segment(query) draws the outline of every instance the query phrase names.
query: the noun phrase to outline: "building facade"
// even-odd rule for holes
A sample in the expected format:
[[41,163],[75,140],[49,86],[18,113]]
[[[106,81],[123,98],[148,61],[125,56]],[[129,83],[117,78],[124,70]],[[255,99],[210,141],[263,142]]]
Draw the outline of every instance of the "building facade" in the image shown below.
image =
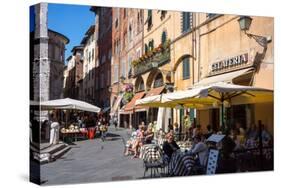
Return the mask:
[[[91,9],[96,13],[95,34],[97,42],[96,44],[94,93],[95,99],[101,99],[97,105],[101,107],[111,106],[111,115],[117,115],[119,120],[119,126],[126,127],[131,125],[136,127],[142,120],[147,124],[154,121],[161,122],[160,127],[167,131],[169,124],[178,123],[182,132],[186,131],[183,126],[183,117],[188,115],[192,123],[201,125],[203,130],[210,124],[214,129],[219,129],[223,121],[220,117],[220,109],[215,107],[210,109],[174,109],[142,108],[135,105],[135,100],[163,93],[179,91],[216,82],[226,82],[241,85],[246,85],[264,88],[273,89],[273,69],[274,65],[273,54],[273,18],[251,16],[251,28],[246,31],[240,28],[239,21],[244,16],[159,10],[150,10],[115,8],[105,8],[95,7]],[[251,102],[246,104],[234,105],[226,109],[227,124],[231,125],[239,122],[246,128],[260,120],[273,132],[273,100],[262,103]],[[128,101],[125,96],[127,86],[132,86],[133,93]],[[266,108],[271,113],[265,113]]]
[[110,93],[109,89],[111,84],[111,79],[112,45],[112,8],[100,7],[92,7],[91,11],[92,10],[95,14],[95,37],[97,41],[96,52],[95,77],[95,94],[94,92],[95,99],[94,103],[98,106],[102,108],[102,110],[108,117],[110,108]]
[[131,104],[127,104],[132,100],[134,91],[132,73],[132,61],[137,58],[142,54],[143,36],[143,10],[139,9],[117,8],[113,8],[112,31],[112,43],[113,55],[112,70],[111,101],[111,116],[118,116],[119,122],[118,120],[119,126],[125,127],[129,127],[134,121],[133,110],[126,108]]
[[[48,4],[42,3],[35,6],[34,11],[35,24],[35,28],[33,32],[31,32],[31,44],[30,46],[34,48],[30,50],[31,55],[30,57],[32,61],[31,66],[30,65],[32,76],[30,76],[32,79],[30,87],[32,92],[30,94],[31,100],[38,101],[44,101],[49,100],[58,99],[63,97],[63,75],[64,67],[65,45],[70,41],[67,37],[62,34],[52,30],[48,29],[47,24],[47,20]],[[44,87],[41,86],[44,85]]]
[[[144,10],[144,18],[145,22],[143,32],[144,54],[139,58],[133,61],[133,81],[136,92],[140,88],[145,91],[145,95],[139,95],[143,97],[154,95],[164,92],[169,92],[169,88],[174,91],[185,90],[199,85],[210,84],[209,80],[228,82],[240,85],[248,85],[270,89],[273,89],[273,19],[264,17],[252,17],[252,24],[248,35],[240,29],[238,21],[242,16],[183,12],[148,10]],[[226,109],[228,122],[230,126],[238,122],[242,124],[246,128],[260,120],[267,125],[271,133],[273,129],[273,102],[269,101],[262,104],[250,104],[234,105],[230,108]],[[193,123],[201,125],[204,130],[207,125],[212,125],[214,129],[220,129],[221,121],[219,115],[221,111],[217,108],[212,109],[201,110],[191,109],[173,109],[173,113],[169,117],[174,123],[177,122],[183,129],[183,116],[189,115]],[[145,119],[147,123],[157,120],[158,113],[155,108],[147,110]],[[227,67],[221,66],[230,61],[241,62]],[[228,75],[236,75],[230,80],[219,80],[220,77],[230,76]],[[264,113],[264,109],[270,109],[270,115]],[[156,92],[153,92],[163,85],[166,91],[160,89]],[[167,130],[167,121],[164,121],[165,127],[161,127]]]
[[81,99],[83,98],[82,94],[83,88],[83,55],[84,47],[82,46],[74,46],[72,50],[72,55],[67,58],[67,65],[66,72],[68,72],[63,74],[66,76],[65,79],[64,97],[67,98],[77,99]]
[[95,26],[93,25],[86,31],[85,36],[81,42],[81,45],[85,46],[84,47],[84,53],[83,51],[84,56],[83,61],[83,82],[82,97],[85,101],[93,104],[94,103],[95,95],[94,97],[95,91],[95,78],[95,64],[96,60],[95,51],[96,47],[95,30]]
[[[198,85],[209,84],[211,79],[217,81],[222,81],[229,82],[240,85],[246,85],[264,88],[273,90],[274,61],[273,56],[274,38],[273,18],[252,16],[252,21],[249,30],[246,32],[240,29],[239,20],[243,16],[231,15],[212,15],[200,13],[196,14],[195,36],[197,53],[194,58],[195,70],[194,80]],[[248,104],[234,105],[226,109],[226,123],[230,126],[237,122],[241,123],[244,128],[248,128],[254,124],[258,124],[258,119],[264,124],[271,133],[273,133],[273,100],[262,103],[249,102]],[[214,109],[210,110],[200,110],[197,115],[198,123],[205,126],[209,124],[213,126],[214,129],[218,129],[222,123],[219,119],[220,109]],[[230,76],[229,80],[220,78]]]

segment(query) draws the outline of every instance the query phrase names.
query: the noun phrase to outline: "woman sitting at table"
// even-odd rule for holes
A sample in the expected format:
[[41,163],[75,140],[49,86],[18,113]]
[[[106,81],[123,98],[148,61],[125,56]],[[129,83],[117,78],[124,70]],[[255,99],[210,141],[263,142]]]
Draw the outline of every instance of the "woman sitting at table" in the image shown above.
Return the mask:
[[154,137],[154,133],[153,132],[152,127],[148,127],[147,131],[145,131],[144,136],[145,136],[144,140],[144,144],[151,144],[152,141]]
[[140,130],[138,131],[137,132],[137,136],[135,142],[133,144],[132,149],[134,153],[134,154],[133,158],[137,158],[139,154],[139,149],[144,143],[145,136],[144,135],[144,131],[145,127],[144,126],[140,126]]
[[202,135],[202,137],[200,136],[196,136],[194,139],[194,144],[191,149],[191,153],[197,155],[199,160],[199,162],[201,166],[205,166],[207,161],[208,151],[208,146],[203,142],[204,138]]
[[172,155],[176,150],[180,149],[180,148],[174,140],[173,134],[172,133],[168,133],[166,136],[167,142],[166,140],[163,144],[163,150],[164,152],[169,158],[170,159]]

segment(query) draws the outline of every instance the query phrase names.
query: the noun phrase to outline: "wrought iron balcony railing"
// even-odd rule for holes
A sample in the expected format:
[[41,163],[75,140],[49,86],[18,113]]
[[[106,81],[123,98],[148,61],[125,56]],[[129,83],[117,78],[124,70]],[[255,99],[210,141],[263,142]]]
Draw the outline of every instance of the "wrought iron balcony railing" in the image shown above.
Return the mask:
[[136,64],[133,67],[133,75],[134,77],[144,73],[152,69],[153,68],[161,67],[163,65],[169,62],[170,58],[170,49],[169,47],[160,51],[154,52],[150,52],[150,54],[145,55],[139,59],[138,59]]

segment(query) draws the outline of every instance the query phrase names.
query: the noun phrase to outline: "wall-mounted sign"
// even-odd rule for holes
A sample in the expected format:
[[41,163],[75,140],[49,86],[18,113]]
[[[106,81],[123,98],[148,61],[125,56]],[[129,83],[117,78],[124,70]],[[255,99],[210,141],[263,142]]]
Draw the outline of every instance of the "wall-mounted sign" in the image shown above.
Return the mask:
[[249,63],[248,62],[248,54],[246,53],[241,55],[240,55],[229,58],[218,62],[213,63],[211,66],[211,74],[216,74],[218,72],[223,72],[225,70],[231,69],[236,67],[240,67],[241,65]]

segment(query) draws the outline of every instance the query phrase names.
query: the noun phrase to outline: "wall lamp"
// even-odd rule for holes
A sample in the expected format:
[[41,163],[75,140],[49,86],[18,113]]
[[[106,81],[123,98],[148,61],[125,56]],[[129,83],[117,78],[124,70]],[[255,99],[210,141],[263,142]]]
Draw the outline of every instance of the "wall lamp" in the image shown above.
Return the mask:
[[253,34],[246,32],[249,30],[253,19],[251,17],[247,16],[241,16],[238,20],[240,28],[241,31],[245,31],[244,32],[249,38],[253,38],[257,43],[263,47],[267,47],[267,44],[271,42],[272,40],[271,36],[266,37]]

